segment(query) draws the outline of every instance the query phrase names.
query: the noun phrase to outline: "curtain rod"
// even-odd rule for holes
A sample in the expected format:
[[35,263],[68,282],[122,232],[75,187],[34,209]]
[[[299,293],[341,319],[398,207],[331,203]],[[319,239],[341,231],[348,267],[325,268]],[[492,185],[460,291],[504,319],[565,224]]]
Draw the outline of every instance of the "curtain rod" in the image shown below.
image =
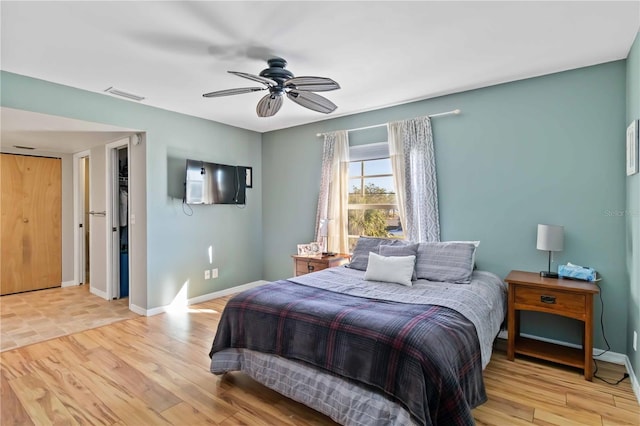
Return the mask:
[[[461,113],[461,109],[456,109],[450,111],[428,115],[427,117],[431,118],[435,117],[451,115],[457,115]],[[345,130],[348,132],[363,130],[385,126],[387,126],[387,123],[383,123],[385,124],[380,124],[349,129]],[[326,133],[317,133],[316,136],[319,137],[324,135]],[[330,132],[325,132],[328,133]]]

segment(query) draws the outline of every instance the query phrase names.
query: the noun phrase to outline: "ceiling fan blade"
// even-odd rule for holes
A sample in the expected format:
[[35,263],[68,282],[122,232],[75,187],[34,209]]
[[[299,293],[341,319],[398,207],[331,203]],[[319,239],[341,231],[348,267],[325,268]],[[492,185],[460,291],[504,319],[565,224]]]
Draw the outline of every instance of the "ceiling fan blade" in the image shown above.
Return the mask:
[[283,103],[283,99],[282,95],[270,93],[270,94],[265,96],[258,102],[256,110],[258,117],[269,117],[274,115],[278,112],[281,107]]
[[265,84],[265,85],[270,87],[272,86],[276,86],[277,84],[278,83],[273,80],[260,76],[246,73],[242,72],[233,71],[229,71],[227,72],[247,79],[248,79],[261,83]]
[[234,95],[253,92],[265,90],[268,88],[258,87],[247,87],[245,88],[238,88],[222,90],[203,94],[203,97],[208,97],[206,98]]
[[311,92],[300,92],[293,90],[287,91],[287,96],[293,101],[306,108],[327,114],[335,110],[337,106],[326,98]]
[[298,77],[294,77],[286,81],[284,85],[286,87],[300,91],[311,91],[315,92],[320,91],[328,91],[340,89],[339,84],[330,78],[309,76],[302,76]]

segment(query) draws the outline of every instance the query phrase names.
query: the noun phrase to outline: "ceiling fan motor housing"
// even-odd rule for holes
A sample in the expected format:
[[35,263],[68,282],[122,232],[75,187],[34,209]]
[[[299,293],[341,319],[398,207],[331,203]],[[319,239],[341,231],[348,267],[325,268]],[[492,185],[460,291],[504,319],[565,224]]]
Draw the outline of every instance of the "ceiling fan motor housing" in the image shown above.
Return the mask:
[[262,77],[268,78],[275,81],[279,84],[271,90],[272,94],[274,92],[280,94],[284,93],[284,82],[289,79],[293,78],[293,73],[286,69],[287,61],[281,58],[272,58],[267,61],[269,66],[269,68],[262,70],[259,75]]

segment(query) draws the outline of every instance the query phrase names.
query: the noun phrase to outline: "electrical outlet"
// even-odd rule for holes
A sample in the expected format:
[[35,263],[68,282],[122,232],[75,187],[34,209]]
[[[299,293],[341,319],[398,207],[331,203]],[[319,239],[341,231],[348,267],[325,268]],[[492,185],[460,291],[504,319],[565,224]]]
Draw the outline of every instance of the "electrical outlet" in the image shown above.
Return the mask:
[[634,351],[637,351],[637,339],[638,335],[637,331],[634,331],[633,336],[633,347]]
[[211,277],[211,271],[208,269],[207,268],[204,272],[204,276],[205,280],[209,280]]
[[211,278],[216,279],[214,278],[218,278],[218,268],[213,268],[211,271]]

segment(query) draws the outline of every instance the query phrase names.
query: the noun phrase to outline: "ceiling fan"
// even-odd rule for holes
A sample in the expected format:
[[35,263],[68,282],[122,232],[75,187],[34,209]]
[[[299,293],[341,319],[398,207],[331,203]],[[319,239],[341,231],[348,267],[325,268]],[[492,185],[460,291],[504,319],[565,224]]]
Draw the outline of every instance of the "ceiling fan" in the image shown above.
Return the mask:
[[339,84],[330,78],[309,76],[294,77],[290,70],[285,69],[287,61],[281,58],[272,58],[267,61],[269,68],[263,70],[257,75],[234,71],[227,72],[257,82],[262,83],[265,87],[249,87],[221,90],[203,94],[203,97],[219,97],[267,90],[270,92],[258,102],[256,112],[259,117],[267,117],[275,115],[282,106],[284,95],[298,104],[309,109],[326,114],[335,110],[337,106],[328,99],[313,92],[335,90],[340,88]]

